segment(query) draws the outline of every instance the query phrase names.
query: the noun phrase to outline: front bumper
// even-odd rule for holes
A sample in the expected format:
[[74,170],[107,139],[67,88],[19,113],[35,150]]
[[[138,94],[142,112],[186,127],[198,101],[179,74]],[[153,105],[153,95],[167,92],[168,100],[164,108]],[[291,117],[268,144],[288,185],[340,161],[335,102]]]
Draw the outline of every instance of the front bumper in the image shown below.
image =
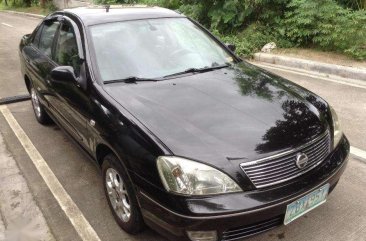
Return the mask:
[[[187,231],[207,231],[216,230],[218,235],[218,240],[234,240],[246,237],[265,231],[282,224],[287,205],[297,199],[309,193],[327,183],[330,183],[330,192],[333,190],[346,167],[349,151],[349,143],[345,136],[343,137],[336,149],[317,167],[313,170],[301,176],[292,182],[284,184],[280,186],[247,192],[229,194],[198,198],[185,198],[184,206],[181,199],[179,202],[182,209],[174,210],[164,206],[142,190],[138,192],[138,198],[146,224],[150,226],[171,240],[188,240]],[[187,215],[187,209],[190,211]]]

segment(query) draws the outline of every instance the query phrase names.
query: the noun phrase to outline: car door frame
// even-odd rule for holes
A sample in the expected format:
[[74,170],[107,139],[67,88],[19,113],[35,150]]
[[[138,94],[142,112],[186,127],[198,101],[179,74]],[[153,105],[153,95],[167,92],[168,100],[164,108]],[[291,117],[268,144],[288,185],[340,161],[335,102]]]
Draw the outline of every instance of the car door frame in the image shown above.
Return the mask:
[[[38,53],[40,53],[39,49],[38,48],[39,44],[39,40],[43,30],[44,24],[43,20],[36,28],[30,36],[29,39],[28,43],[24,46],[20,54],[21,54],[24,60],[24,63],[26,68],[24,68],[26,74],[30,79],[34,79],[39,77],[34,64],[34,60],[28,56],[29,55],[24,52],[25,48],[30,48],[29,52],[30,51]],[[34,43],[35,39],[37,42],[37,44]],[[29,85],[28,88],[30,87]]]
[[[35,63],[33,59],[27,57],[29,56],[24,56],[28,71],[27,75],[29,76],[31,83],[35,89],[39,97],[41,104],[45,106],[46,108],[49,107],[49,103],[45,95],[49,94],[47,87],[47,80],[40,74],[41,70],[37,67],[37,63]],[[46,18],[37,26],[36,31],[33,32],[30,43],[28,45],[39,57],[38,59],[48,60],[47,61],[49,64],[52,59],[52,54],[54,42],[55,39],[52,40],[51,47],[51,56],[46,55],[44,52],[39,49],[41,39],[45,26],[46,21],[58,21],[59,15],[55,15]],[[37,46],[33,42],[37,34],[39,30],[40,32],[38,39]],[[57,34],[59,29],[59,25],[55,32],[55,37]]]
[[[86,64],[85,56],[79,27],[77,25],[74,20],[73,20],[67,16],[62,16],[62,19],[60,21],[61,24],[54,43],[53,49],[52,60],[56,66],[62,66],[61,64],[57,63],[55,58],[60,37],[61,30],[63,25],[66,24],[72,28],[77,46],[78,56],[80,60],[80,71],[77,77],[77,82],[68,84],[74,84],[76,87],[76,89],[85,99],[90,100],[89,95],[89,90],[87,87],[87,74],[85,70]],[[78,108],[78,105],[72,103],[66,99],[59,93],[55,89],[55,95],[59,95],[57,97],[62,103],[69,113],[68,117],[64,117],[64,121],[67,122],[68,128],[71,129],[73,135],[85,148],[90,149],[88,143],[87,128],[87,124],[89,117],[87,110],[83,111]],[[82,86],[84,82],[85,86]]]
[[[51,115],[56,122],[60,125],[70,134],[77,139],[77,132],[68,121],[64,117],[61,112],[58,111],[59,108],[55,105],[54,100],[56,93],[53,91],[51,77],[50,75],[52,70],[59,65],[54,61],[55,48],[59,35],[60,29],[62,25],[63,16],[61,14],[49,15],[51,16],[46,17],[39,27],[42,28],[41,31],[38,43],[38,46],[32,46],[42,57],[46,59],[50,68],[48,74],[44,79],[39,77],[35,79],[32,79],[32,83],[36,89],[36,90],[39,95],[41,103],[46,107],[46,111]],[[53,22],[59,22],[59,25],[56,30],[52,41],[51,48],[51,52],[50,56],[46,55],[44,52],[39,49],[39,46],[41,41],[45,23],[50,21]],[[45,96],[48,95],[48,97]]]

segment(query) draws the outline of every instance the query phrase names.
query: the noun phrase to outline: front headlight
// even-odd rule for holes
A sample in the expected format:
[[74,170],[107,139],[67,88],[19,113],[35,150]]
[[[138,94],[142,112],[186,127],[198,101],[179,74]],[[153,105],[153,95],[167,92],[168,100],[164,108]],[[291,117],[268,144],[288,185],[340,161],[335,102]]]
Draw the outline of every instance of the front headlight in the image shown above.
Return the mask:
[[338,117],[334,109],[330,106],[331,116],[332,114],[333,128],[333,148],[335,148],[338,144],[341,139],[342,135],[342,131],[340,127],[340,123],[339,122]]
[[157,167],[163,184],[167,191],[185,195],[205,195],[238,192],[243,190],[229,177],[225,174],[211,167],[204,164],[178,157],[170,156],[160,156],[157,160]]

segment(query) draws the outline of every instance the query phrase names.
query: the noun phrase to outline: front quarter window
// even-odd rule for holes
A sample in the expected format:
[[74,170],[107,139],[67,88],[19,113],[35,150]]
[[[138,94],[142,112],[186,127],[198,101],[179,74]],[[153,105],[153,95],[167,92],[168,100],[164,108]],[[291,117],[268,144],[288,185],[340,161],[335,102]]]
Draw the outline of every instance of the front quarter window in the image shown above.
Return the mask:
[[49,57],[51,57],[52,53],[52,44],[57,30],[59,26],[59,22],[55,21],[54,22],[50,22],[46,21],[44,24],[40,38],[39,45],[39,50]]
[[109,23],[91,26],[90,31],[92,39],[96,60],[100,75],[103,81],[108,81],[122,79],[130,77],[147,78],[158,78],[180,72],[190,68],[202,68],[222,65],[233,61],[232,56],[210,36],[191,21],[185,18],[162,18],[160,19],[148,19]]
[[73,67],[76,74],[78,74],[80,70],[80,59],[78,53],[78,49],[75,34],[72,27],[69,24],[63,23],[60,29],[60,33],[57,41],[54,60],[60,65],[68,66],[72,66]]

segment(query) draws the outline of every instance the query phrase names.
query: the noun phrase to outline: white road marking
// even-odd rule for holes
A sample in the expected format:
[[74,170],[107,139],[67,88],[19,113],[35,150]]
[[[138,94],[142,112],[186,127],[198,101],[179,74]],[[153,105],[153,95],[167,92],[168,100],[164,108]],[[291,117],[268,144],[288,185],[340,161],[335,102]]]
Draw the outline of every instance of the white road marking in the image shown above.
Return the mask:
[[350,149],[351,154],[352,154],[358,157],[366,160],[366,151],[359,149],[355,147],[351,146]]
[[[268,64],[261,64],[257,62],[250,62],[253,64],[258,66],[262,68],[266,68],[273,69],[286,72],[293,73],[299,75],[315,78],[331,82],[339,84],[346,85],[359,88],[366,89],[366,85],[361,83],[365,81],[349,80],[342,80],[338,77],[323,77],[321,76],[314,73],[314,74],[297,71],[294,69],[289,69],[285,67],[279,67]],[[354,82],[358,82],[361,84],[356,83]]]
[[1,24],[6,26],[9,27],[14,27],[12,25],[5,23],[1,23]]
[[40,174],[62,209],[72,224],[82,240],[89,241],[100,241],[100,239],[95,231],[77,206],[73,201],[61,184],[46,162],[31,141],[14,117],[10,111],[6,106],[0,106],[0,110],[3,115],[25,150]]

